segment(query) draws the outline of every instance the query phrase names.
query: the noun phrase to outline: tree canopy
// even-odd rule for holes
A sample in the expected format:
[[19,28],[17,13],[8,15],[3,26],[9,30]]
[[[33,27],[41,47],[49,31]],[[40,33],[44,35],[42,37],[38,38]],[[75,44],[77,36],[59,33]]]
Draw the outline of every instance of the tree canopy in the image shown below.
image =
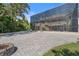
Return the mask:
[[[30,9],[28,4],[27,3],[23,4],[25,3],[7,3],[3,4],[5,3],[0,3],[0,33],[7,32],[12,32],[21,31],[25,31],[29,29],[30,29],[30,25],[29,22],[28,22],[26,17],[25,17],[24,13],[27,13],[28,15],[28,12]],[[19,16],[19,18],[16,17]],[[21,20],[20,18],[21,16]]]

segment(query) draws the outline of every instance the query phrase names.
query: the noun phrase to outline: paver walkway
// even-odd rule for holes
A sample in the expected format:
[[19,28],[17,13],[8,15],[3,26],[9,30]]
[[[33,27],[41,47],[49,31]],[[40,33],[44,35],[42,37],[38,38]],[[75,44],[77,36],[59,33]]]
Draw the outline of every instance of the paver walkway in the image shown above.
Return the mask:
[[1,36],[0,39],[0,43],[4,43],[9,42],[13,43],[18,49],[17,50],[12,56],[41,56],[42,55],[47,51],[53,47],[66,43],[74,42],[78,40],[76,39],[79,38],[79,33],[75,33],[61,32],[55,32],[51,31],[53,32],[49,31],[38,32],[40,31],[36,32],[35,32],[23,34],[16,34],[18,35],[15,34],[11,36]]

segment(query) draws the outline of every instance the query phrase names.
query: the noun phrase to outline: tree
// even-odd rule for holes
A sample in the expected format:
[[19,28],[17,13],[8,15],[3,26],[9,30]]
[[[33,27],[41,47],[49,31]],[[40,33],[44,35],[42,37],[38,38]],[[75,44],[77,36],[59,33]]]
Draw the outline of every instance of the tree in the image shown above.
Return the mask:
[[[15,4],[10,3],[8,4],[7,2],[6,4],[0,3],[0,32],[13,32],[13,31],[17,31],[17,28],[19,28],[20,27],[20,30],[19,31],[22,29],[24,30],[26,30],[24,29],[25,26],[27,27],[27,25],[23,25],[25,24],[28,23],[27,20],[24,21],[24,13],[28,13],[28,11],[30,8],[29,8],[29,5],[26,3],[26,4],[22,4],[22,3],[19,4],[19,3],[15,3]],[[20,20],[17,21],[17,16],[19,16],[23,18],[21,21]],[[17,26],[18,23],[19,21],[19,24],[21,24],[22,26]],[[24,26],[23,28],[22,26]]]

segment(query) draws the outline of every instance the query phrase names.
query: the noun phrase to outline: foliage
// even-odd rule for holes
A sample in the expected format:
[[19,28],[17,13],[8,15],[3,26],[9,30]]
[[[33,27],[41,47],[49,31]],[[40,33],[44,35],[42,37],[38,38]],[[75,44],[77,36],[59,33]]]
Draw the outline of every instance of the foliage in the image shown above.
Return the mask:
[[[7,32],[13,32],[18,31],[22,31],[30,29],[30,26],[26,18],[25,17],[24,13],[28,13],[29,8],[30,9],[28,4],[26,3],[27,4],[17,3],[14,4],[10,3],[4,3],[6,4],[0,3],[0,33]],[[22,18],[22,19],[16,17],[18,16]]]
[[66,44],[59,46],[58,46],[50,50],[46,53],[45,52],[44,56],[79,56],[79,42],[74,43]]

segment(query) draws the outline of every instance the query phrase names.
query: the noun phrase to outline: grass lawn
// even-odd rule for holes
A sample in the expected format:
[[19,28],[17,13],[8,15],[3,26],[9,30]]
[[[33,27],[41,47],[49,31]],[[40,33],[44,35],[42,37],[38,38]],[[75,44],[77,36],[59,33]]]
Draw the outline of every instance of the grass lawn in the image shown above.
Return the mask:
[[60,46],[54,47],[56,48],[51,49],[43,55],[46,56],[79,56],[79,42],[77,42],[75,43],[65,44]]

